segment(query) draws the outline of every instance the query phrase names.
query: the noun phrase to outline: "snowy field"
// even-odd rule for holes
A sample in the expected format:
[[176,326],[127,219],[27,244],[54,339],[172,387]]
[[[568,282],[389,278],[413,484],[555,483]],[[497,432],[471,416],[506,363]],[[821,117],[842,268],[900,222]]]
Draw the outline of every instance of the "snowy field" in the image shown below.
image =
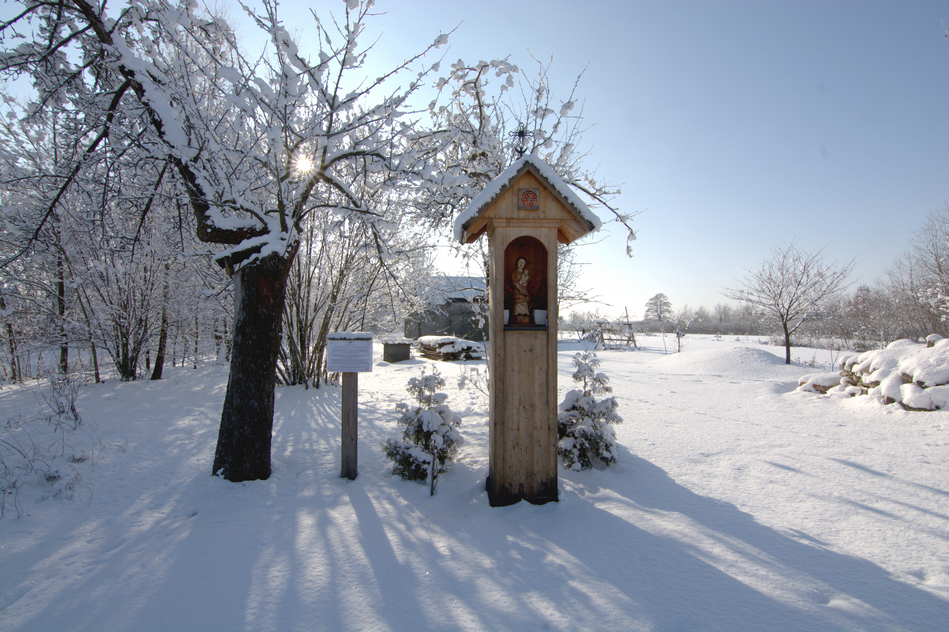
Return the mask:
[[[280,388],[277,394],[272,478],[261,482],[232,484],[209,476],[226,379],[226,368],[169,369],[163,381],[84,385],[77,404],[85,423],[60,461],[62,481],[25,486],[0,522],[0,631],[516,630],[801,631],[870,630],[947,631],[949,622],[949,412],[908,412],[867,397],[852,399],[794,391],[798,377],[816,369],[782,364],[783,350],[750,340],[687,337],[682,354],[664,354],[662,337],[646,337],[646,350],[599,352],[603,371],[610,375],[625,423],[617,427],[621,462],[607,471],[560,472],[560,503],[490,508],[483,487],[487,469],[487,398],[471,386],[458,390],[458,375],[484,363],[440,363],[451,408],[462,415],[466,443],[453,469],[441,478],[434,498],[425,486],[391,477],[379,443],[398,433],[394,403],[409,400],[403,387],[429,361],[415,360],[393,365],[377,362],[373,373],[360,375],[359,479],[339,479],[339,389]],[[41,414],[45,405],[29,387],[0,389],[1,419]],[[565,341],[560,348],[560,393],[572,388],[570,358],[580,345]],[[827,352],[794,348],[792,357],[829,362]],[[93,457],[81,463],[65,462],[74,451]]]

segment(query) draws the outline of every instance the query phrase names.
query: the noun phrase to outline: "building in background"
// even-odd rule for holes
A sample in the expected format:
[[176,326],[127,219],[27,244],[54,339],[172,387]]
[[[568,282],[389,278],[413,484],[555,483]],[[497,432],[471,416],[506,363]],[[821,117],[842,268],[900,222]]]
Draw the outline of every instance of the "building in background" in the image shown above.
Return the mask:
[[486,283],[484,278],[463,276],[440,276],[429,278],[425,288],[425,298],[422,309],[411,313],[405,318],[404,337],[415,340],[422,336],[439,335],[452,336],[473,341],[486,341],[488,328]]

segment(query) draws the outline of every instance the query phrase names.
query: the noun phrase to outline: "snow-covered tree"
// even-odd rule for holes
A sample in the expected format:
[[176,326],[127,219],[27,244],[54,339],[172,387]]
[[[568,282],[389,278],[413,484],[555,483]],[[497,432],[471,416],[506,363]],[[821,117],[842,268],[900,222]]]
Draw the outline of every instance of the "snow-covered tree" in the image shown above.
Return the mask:
[[85,132],[73,117],[56,115],[44,119],[24,120],[23,108],[11,97],[6,100],[7,114],[0,122],[0,143],[13,151],[0,152],[0,193],[4,203],[0,211],[3,227],[0,237],[0,257],[9,262],[0,272],[5,283],[10,289],[11,306],[20,320],[28,320],[31,340],[39,345],[59,348],[59,371],[65,374],[69,369],[69,341],[78,335],[76,324],[75,276],[69,265],[69,253],[79,244],[86,242],[86,227],[77,221],[76,215],[81,214],[86,197],[82,191],[72,191],[60,197],[60,204],[54,213],[41,225],[43,206],[57,190],[62,167],[75,157],[75,145]]
[[[60,371],[66,372],[69,347],[88,346],[95,374],[99,380],[98,351],[107,351],[121,380],[137,379],[143,364],[148,368],[152,348],[156,346],[156,377],[161,375],[161,340],[168,341],[169,328],[181,323],[177,307],[187,297],[198,294],[190,276],[181,274],[183,254],[198,247],[191,229],[179,227],[181,217],[166,161],[141,157],[141,128],[132,123],[114,130],[91,155],[83,157],[81,169],[67,178],[62,171],[73,168],[88,125],[96,121],[93,107],[88,120],[72,104],[58,103],[49,112],[32,114],[8,94],[8,115],[0,123],[0,141],[12,150],[0,153],[0,193],[5,203],[1,208],[4,229],[0,234],[0,252],[7,265],[0,267],[0,276],[23,289],[27,278],[34,309],[17,308],[18,317],[30,319],[35,343],[60,346]],[[45,336],[37,336],[37,328],[56,329]],[[71,186],[64,191],[60,184],[71,177]],[[34,308],[46,304],[46,315]],[[45,294],[50,300],[36,300]]]
[[903,320],[911,322],[918,337],[934,333],[949,337],[949,205],[947,207],[929,215],[920,229],[913,235],[908,248],[888,271],[889,291],[896,298]]
[[[437,81],[438,96],[428,106],[432,126],[419,132],[412,146],[438,176],[419,185],[425,193],[415,197],[414,203],[433,228],[446,228],[481,190],[522,154],[535,154],[549,164],[557,174],[594,208],[605,208],[627,231],[628,252],[635,237],[631,222],[636,213],[622,213],[614,203],[620,189],[604,181],[584,163],[589,156],[582,148],[584,127],[582,102],[577,93],[582,73],[565,99],[558,98],[552,88],[548,74],[550,64],[536,62],[537,74],[531,77],[525,76],[519,67],[507,59],[471,64],[460,59],[450,65],[449,73]],[[483,244],[463,247],[461,255],[471,262],[472,269],[478,269],[485,260]],[[574,300],[579,288],[572,286],[565,299]],[[560,252],[562,262],[569,249]]]
[[791,337],[808,319],[818,314],[823,305],[836,299],[846,290],[847,280],[855,265],[855,260],[845,264],[827,261],[822,249],[811,252],[803,251],[793,242],[785,247],[772,246],[772,258],[761,263],[759,268],[749,271],[739,287],[723,290],[726,297],[751,305],[782,328],[786,352],[786,363],[791,364]]
[[724,326],[731,320],[734,310],[730,304],[724,303],[717,303],[714,308],[714,316],[718,324]]
[[[278,18],[276,2],[264,1],[262,9],[249,15],[270,41],[265,55],[244,56],[225,21],[198,13],[195,4],[148,0],[133,3],[110,16],[105,5],[81,0],[52,3],[25,2],[14,18],[0,25],[6,48],[0,56],[0,70],[8,75],[30,74],[38,93],[30,113],[39,116],[54,107],[69,106],[86,125],[75,159],[63,166],[56,193],[38,217],[36,233],[57,210],[61,197],[73,189],[79,176],[118,129],[136,129],[140,140],[128,150],[139,159],[166,163],[192,213],[195,233],[200,240],[225,247],[216,258],[231,276],[236,291],[231,367],[212,472],[234,481],[269,477],[275,375],[288,276],[298,250],[302,225],[309,215],[332,212],[342,221],[363,223],[375,237],[388,225],[387,208],[368,205],[366,192],[390,189],[420,164],[413,155],[404,156],[401,140],[412,126],[400,123],[408,97],[422,84],[426,71],[415,72],[403,86],[394,85],[425,51],[368,80],[364,68],[369,50],[359,40],[372,4],[347,1],[342,19],[315,22],[313,40],[323,47],[313,60],[299,50]],[[369,240],[378,256],[387,256],[383,237]],[[446,42],[442,35],[426,51]],[[359,176],[362,188],[352,186]]]
[[708,309],[704,305],[700,305],[693,313],[694,321],[708,323],[713,320],[712,316]]
[[[410,99],[439,65],[423,66],[421,56],[448,41],[443,33],[420,53],[367,78],[369,47],[360,38],[373,3],[348,0],[330,20],[315,19],[311,41],[321,48],[311,59],[298,48],[279,19],[276,1],[263,0],[259,10],[244,9],[269,42],[263,54],[247,54],[224,19],[198,11],[196,3],[167,0],[138,0],[113,11],[89,0],[65,0],[54,3],[23,2],[0,27],[0,72],[7,77],[29,76],[36,92],[22,118],[42,126],[59,117],[75,126],[74,140],[46,173],[46,193],[31,200],[2,199],[27,220],[10,241],[18,246],[0,254],[0,267],[14,272],[69,206],[81,227],[102,228],[101,220],[117,216],[108,232],[110,267],[149,275],[147,319],[137,319],[124,368],[135,371],[134,351],[179,357],[188,341],[188,357],[197,357],[202,337],[212,330],[215,348],[229,350],[231,368],[212,471],[234,481],[269,477],[275,377],[280,356],[282,379],[293,383],[319,371],[324,329],[385,318],[374,297],[383,295],[391,305],[402,288],[397,271],[408,263],[397,233],[410,225],[417,229],[450,224],[454,214],[507,165],[523,139],[573,185],[626,221],[610,202],[617,191],[582,168],[578,146],[583,111],[573,94],[565,101],[554,101],[541,63],[537,80],[526,82],[522,107],[486,94],[487,73],[499,74],[504,86],[516,68],[504,60],[473,65],[457,62],[439,87],[447,88],[431,107],[431,125],[408,117]],[[185,231],[216,250],[215,261],[228,272],[231,291],[218,282],[170,285],[177,264],[207,255],[207,250],[179,240],[179,252],[132,250],[145,241],[158,242],[160,234]],[[63,280],[65,311],[49,322],[86,325],[67,335],[95,340],[91,332],[107,330],[94,302],[113,299],[75,281]],[[336,249],[333,266],[356,258],[349,268],[319,267],[314,277],[290,278],[310,228],[351,250]],[[13,350],[26,332],[19,330],[23,288],[11,286],[2,293],[8,346]],[[233,325],[228,328],[215,310],[233,290]],[[293,284],[292,298],[311,301],[306,309],[285,311],[287,287]],[[27,159],[25,146],[9,143],[3,149],[15,162]],[[163,300],[169,287],[202,299]],[[285,312],[300,315],[287,321],[287,337],[281,337]],[[525,125],[523,136],[511,137],[516,121]],[[72,273],[79,274],[84,260],[75,257]],[[179,212],[173,228],[163,213]],[[225,330],[234,338],[229,346],[220,341]],[[96,185],[104,204],[94,207]]]
[[683,345],[683,339],[687,334],[691,325],[697,319],[695,314],[687,305],[682,308],[673,316],[671,320],[674,327],[674,334],[676,338],[676,351],[681,352]]
[[659,293],[647,300],[644,309],[644,319],[651,319],[662,322],[667,320],[673,315],[672,305],[670,299],[663,293]]
[[906,327],[906,323],[901,323],[894,298],[886,288],[860,285],[842,307],[840,315],[842,319],[840,327],[842,336],[861,352],[875,348],[884,348],[891,342],[899,338]]
[[406,388],[415,400],[416,404],[397,403],[396,410],[400,413],[399,424],[405,427],[401,439],[390,438],[382,445],[386,456],[394,462],[393,473],[409,480],[428,480],[430,495],[434,494],[439,475],[447,471],[463,440],[458,428],[462,419],[445,404],[448,395],[438,390],[445,386],[445,381],[436,369],[430,374],[423,373],[420,377],[410,379]]
[[614,395],[598,399],[598,397],[612,392],[608,377],[604,373],[595,371],[601,362],[593,352],[577,352],[572,360],[576,370],[571,377],[583,388],[569,391],[559,406],[558,425],[558,454],[566,468],[576,471],[611,465],[617,461],[618,453],[615,441],[615,431],[611,426],[623,422],[617,412],[619,405]]

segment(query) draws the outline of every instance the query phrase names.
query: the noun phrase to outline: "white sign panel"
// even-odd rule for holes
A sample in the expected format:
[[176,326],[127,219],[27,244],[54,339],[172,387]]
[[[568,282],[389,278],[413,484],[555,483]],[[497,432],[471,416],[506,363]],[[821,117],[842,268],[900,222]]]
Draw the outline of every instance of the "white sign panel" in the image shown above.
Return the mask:
[[372,334],[352,333],[337,333],[329,335],[327,347],[327,369],[331,372],[351,373],[372,371]]

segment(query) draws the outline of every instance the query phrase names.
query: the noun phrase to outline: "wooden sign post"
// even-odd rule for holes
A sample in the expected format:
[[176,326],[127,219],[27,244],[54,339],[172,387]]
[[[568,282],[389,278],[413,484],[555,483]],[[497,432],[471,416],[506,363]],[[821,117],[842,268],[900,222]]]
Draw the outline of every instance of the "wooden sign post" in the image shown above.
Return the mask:
[[486,486],[491,506],[509,505],[523,499],[537,504],[558,500],[557,451],[557,341],[558,335],[557,248],[599,228],[600,221],[548,164],[532,154],[517,160],[477,196],[455,222],[455,238],[464,243],[471,243],[486,233],[489,239],[489,372],[490,376],[489,473]]
[[327,369],[331,372],[340,372],[342,376],[341,411],[341,477],[354,481],[358,474],[357,461],[358,435],[358,372],[372,372],[372,333],[334,333],[328,335],[327,354]]

